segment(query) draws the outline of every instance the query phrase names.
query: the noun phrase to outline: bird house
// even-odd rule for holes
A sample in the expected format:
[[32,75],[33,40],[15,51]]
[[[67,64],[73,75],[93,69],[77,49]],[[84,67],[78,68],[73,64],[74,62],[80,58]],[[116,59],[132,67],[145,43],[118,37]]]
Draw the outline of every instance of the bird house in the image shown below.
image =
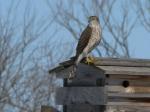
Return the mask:
[[57,88],[56,93],[56,104],[61,105],[63,105],[63,111],[66,112],[103,112],[111,107],[112,108],[117,110],[120,109],[126,111],[131,110],[129,111],[135,112],[139,110],[139,112],[149,112],[150,108],[150,60],[140,59],[128,59],[108,58],[95,58],[95,62],[94,65],[89,65],[82,63],[77,67],[76,74],[75,72],[76,77],[70,80],[68,79],[70,72],[71,71],[73,67],[71,66],[63,70],[59,71],[59,70],[55,72],[57,77],[63,79],[64,83],[63,87]]

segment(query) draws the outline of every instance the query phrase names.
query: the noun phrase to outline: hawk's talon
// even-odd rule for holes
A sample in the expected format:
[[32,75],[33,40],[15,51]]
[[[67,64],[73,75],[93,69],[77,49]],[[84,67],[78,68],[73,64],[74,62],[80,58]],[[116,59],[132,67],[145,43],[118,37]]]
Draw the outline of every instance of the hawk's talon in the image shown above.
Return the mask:
[[94,64],[95,60],[93,57],[89,56],[87,57],[86,58],[86,62],[84,63],[87,63],[89,65]]

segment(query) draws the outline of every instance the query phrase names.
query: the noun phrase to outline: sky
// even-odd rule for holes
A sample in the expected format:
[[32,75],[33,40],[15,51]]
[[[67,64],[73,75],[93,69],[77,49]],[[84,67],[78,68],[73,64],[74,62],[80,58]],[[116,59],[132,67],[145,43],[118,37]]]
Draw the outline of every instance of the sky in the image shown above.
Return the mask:
[[[131,57],[134,58],[139,58],[150,59],[150,51],[149,53],[150,45],[150,33],[145,30],[141,25],[137,25],[133,32],[130,36],[129,41],[129,46],[131,53]],[[19,10],[17,10],[15,19],[19,21],[22,16],[22,12],[24,12],[26,6],[30,4],[33,8],[32,7],[33,11],[34,12],[38,15],[37,18],[47,18],[51,16],[51,14],[49,8],[46,4],[47,3],[42,1],[44,0],[13,0],[17,6],[17,1],[22,1],[20,2],[19,3]],[[0,0],[0,13],[1,17],[7,16],[6,15],[7,10],[8,12],[8,8],[11,4],[12,6],[12,0]],[[65,36],[69,37],[70,35],[62,28],[61,27],[61,31],[57,32],[55,39],[59,41],[62,36],[65,37]],[[49,31],[54,32],[54,30],[57,26],[58,27],[55,23],[52,27],[50,27]],[[71,39],[65,38],[68,42],[68,43],[72,44],[73,40]],[[48,32],[44,34],[46,41],[46,36],[49,36],[49,32]],[[49,3],[54,4],[55,4],[55,1]],[[120,16],[119,13],[117,14],[118,18]],[[106,38],[105,36],[104,38]],[[107,38],[109,38],[108,36]],[[80,15],[80,12],[79,13]],[[50,19],[51,21],[51,18]]]
[[[17,23],[19,27],[22,25],[21,23],[23,16],[23,14],[26,8],[25,7],[29,5],[33,8],[29,9],[26,10],[33,12],[31,14],[35,13],[37,15],[36,18],[38,20],[43,20],[48,19],[51,21],[53,21],[52,15],[49,8],[46,4],[46,0],[45,1],[43,0],[0,0],[0,18],[4,19],[8,18],[6,17],[10,6],[13,6],[13,9],[15,9],[15,6],[18,6],[17,10],[15,11],[16,12],[11,14],[13,15],[9,18],[11,23],[12,22],[15,21],[16,25]],[[131,57],[134,58],[150,59],[150,32],[147,32],[139,23],[133,31],[129,38],[129,48],[131,52]],[[65,28],[61,28],[54,22],[42,36],[42,39],[37,42],[35,46],[39,45],[37,44],[42,44],[48,40],[48,39],[53,37],[55,39],[51,39],[51,42],[48,44],[56,43],[60,43],[58,42],[63,41],[64,45],[59,45],[54,47],[55,51],[56,49],[62,51],[69,55],[70,51],[71,50],[72,50],[71,53],[74,52],[72,49],[73,46],[75,48],[75,46],[77,43],[73,38],[69,38],[71,37],[71,35]],[[56,3],[55,2],[58,0],[49,0],[52,5]],[[79,10],[78,13],[75,14],[78,15],[84,16]],[[121,16],[119,12],[118,14],[116,11],[116,18]],[[59,56],[57,53],[58,58],[59,58],[63,57],[61,53],[59,53]],[[67,43],[68,44],[72,45],[71,49],[67,47]],[[81,18],[81,21],[86,24],[87,21],[83,20],[83,18]],[[105,36],[103,37],[109,39],[109,35]],[[50,35],[54,34],[52,33],[55,33],[54,37]],[[85,0],[87,1],[87,5],[89,0]],[[58,30],[56,31],[54,30],[58,28]],[[14,4],[12,4],[13,2],[11,1],[14,1]],[[18,29],[18,33],[20,32]],[[38,22],[34,23],[37,24]],[[19,38],[18,36],[17,40]],[[64,38],[64,39],[62,38],[63,36]],[[134,14],[133,17],[134,19]],[[69,54],[68,52],[69,50]],[[59,63],[58,61],[57,63]],[[7,112],[9,112],[8,110]],[[12,17],[14,18],[11,18]],[[132,21],[132,18],[131,19]],[[63,49],[65,50],[62,50]]]

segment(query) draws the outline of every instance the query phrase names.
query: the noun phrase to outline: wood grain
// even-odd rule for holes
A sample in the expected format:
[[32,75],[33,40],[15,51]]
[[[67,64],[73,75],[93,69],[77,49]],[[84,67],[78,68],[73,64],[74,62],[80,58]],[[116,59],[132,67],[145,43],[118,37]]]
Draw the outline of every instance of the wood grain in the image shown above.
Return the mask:
[[150,87],[146,87],[134,86],[130,86],[126,88],[125,88],[121,86],[116,86],[118,85],[114,86],[110,85],[105,87],[108,93],[146,93],[150,95]]
[[[88,78],[92,79],[103,78],[105,77],[104,72],[104,71],[99,68],[95,67],[96,66],[91,66],[84,64],[79,64],[76,71],[75,72],[75,78],[78,79],[79,78],[80,79],[84,79]],[[73,71],[73,66],[72,66],[64,70],[62,70],[62,71],[55,74],[57,78],[68,78]]]
[[105,89],[102,87],[65,87],[63,88],[58,88],[56,94],[56,104],[61,104],[65,105],[74,104],[84,104],[99,105],[104,105],[106,103],[107,97],[105,95]]
[[123,86],[124,81],[128,81],[129,82],[129,86],[134,86],[139,87],[137,86],[142,87],[150,87],[150,80],[142,80],[142,78],[136,79],[127,79],[129,78],[123,79],[118,79],[108,78],[110,79],[106,79],[107,86],[108,85],[115,86],[119,85],[117,86]]
[[103,70],[105,74],[112,74],[117,75],[115,74],[126,75],[135,75],[144,76],[145,75],[150,76],[150,68],[146,67],[129,67],[115,66],[98,66],[99,68]]
[[72,105],[67,105],[67,108],[65,112],[103,112],[105,110],[105,106],[96,105],[84,104],[74,104]]
[[131,59],[117,58],[108,58],[110,57],[106,58],[107,57],[103,58],[95,57],[95,63],[93,63],[97,66],[101,66],[99,65],[106,66],[120,66],[135,67],[150,67],[150,59],[135,59],[129,58]]

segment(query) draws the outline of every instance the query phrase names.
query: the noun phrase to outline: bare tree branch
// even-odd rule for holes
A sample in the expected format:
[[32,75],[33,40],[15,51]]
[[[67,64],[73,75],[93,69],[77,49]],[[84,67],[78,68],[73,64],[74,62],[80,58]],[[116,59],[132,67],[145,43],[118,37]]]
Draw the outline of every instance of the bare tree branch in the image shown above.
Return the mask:
[[[77,1],[75,4],[73,1],[70,3],[69,1],[67,5],[60,1],[58,1],[56,6],[52,8],[53,7],[49,4],[50,9],[53,14],[57,13],[58,15],[56,19],[55,20],[60,26],[65,28],[68,32],[72,34],[72,37],[77,41],[80,36],[80,32],[81,34],[83,28],[84,28],[86,23],[83,23],[84,20],[87,20],[87,17],[94,14],[100,17],[102,27],[103,31],[103,43],[101,44],[104,51],[100,51],[100,47],[97,47],[95,51],[99,56],[103,55],[102,56],[126,57],[130,57],[129,45],[128,44],[128,39],[137,21],[137,17],[135,17],[135,20],[131,21],[129,21],[129,18],[133,15],[131,14],[130,13],[130,7],[128,7],[128,1],[124,1],[124,2],[116,0],[106,1],[102,1],[94,0],[94,1],[86,3],[83,1]],[[117,16],[116,11],[119,10],[115,7],[117,7],[122,11],[121,16],[122,17],[119,21],[116,17]],[[75,14],[78,10],[80,10],[80,14],[84,14],[84,18],[81,19],[81,16],[79,16]],[[118,5],[118,1],[122,6],[119,6],[121,7],[116,6],[116,2]],[[114,41],[111,43],[109,42],[109,38]],[[106,33],[110,36],[105,38]],[[69,2],[71,5],[72,3],[71,7],[66,7],[69,6]],[[75,5],[77,5],[79,6],[75,8]],[[76,23],[74,25],[70,24],[72,23]],[[46,0],[48,1],[50,0]]]
[[139,17],[139,19],[141,23],[148,32],[150,32],[150,14],[149,16],[150,10],[150,1],[148,0],[144,0],[142,1],[138,0],[134,0],[135,8],[136,9],[135,12],[138,13]]
[[4,111],[5,108],[10,109],[10,107],[14,108],[22,112],[27,112],[36,111],[37,108],[43,104],[48,104],[52,103],[52,95],[54,92],[54,86],[56,85],[56,81],[55,77],[48,75],[47,71],[53,63],[52,61],[44,61],[49,58],[53,58],[55,57],[48,55],[53,52],[52,50],[54,45],[49,44],[53,37],[55,33],[51,32],[46,39],[45,43],[40,43],[43,37],[43,34],[47,32],[52,25],[55,18],[48,16],[45,18],[37,19],[36,13],[35,13],[32,8],[28,3],[24,13],[22,13],[22,18],[18,21],[14,16],[17,10],[19,10],[16,4],[20,4],[17,0],[17,2],[12,1],[7,13],[7,16],[0,16],[0,111]]

